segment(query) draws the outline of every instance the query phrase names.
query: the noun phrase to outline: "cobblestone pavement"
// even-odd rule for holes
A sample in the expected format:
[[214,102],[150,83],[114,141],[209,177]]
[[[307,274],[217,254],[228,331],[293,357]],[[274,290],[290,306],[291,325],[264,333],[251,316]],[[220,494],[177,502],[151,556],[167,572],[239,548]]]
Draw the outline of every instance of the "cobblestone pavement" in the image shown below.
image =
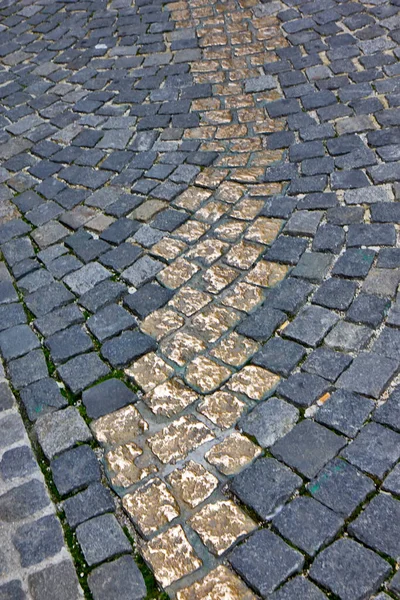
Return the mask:
[[400,282],[400,0],[359,2],[332,0],[303,1],[211,0],[7,0],[0,3],[0,248],[0,353],[5,365],[0,384],[0,599],[5,600],[128,600],[174,598],[181,600],[338,600],[400,598],[400,312],[397,290]]

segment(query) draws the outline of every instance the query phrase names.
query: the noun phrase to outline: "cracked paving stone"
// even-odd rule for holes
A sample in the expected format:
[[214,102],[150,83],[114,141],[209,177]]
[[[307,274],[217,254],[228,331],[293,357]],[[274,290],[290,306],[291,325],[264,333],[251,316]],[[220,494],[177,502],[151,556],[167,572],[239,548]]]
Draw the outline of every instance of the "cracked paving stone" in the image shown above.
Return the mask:
[[125,329],[129,329],[136,325],[136,321],[129,312],[117,304],[109,304],[87,320],[87,324],[88,328],[99,341],[103,342],[109,338],[119,334]]
[[289,546],[275,534],[267,530],[259,530],[241,545],[233,550],[228,559],[233,568],[245,579],[255,591],[265,597],[271,593],[290,576],[301,570],[305,559],[300,553]]

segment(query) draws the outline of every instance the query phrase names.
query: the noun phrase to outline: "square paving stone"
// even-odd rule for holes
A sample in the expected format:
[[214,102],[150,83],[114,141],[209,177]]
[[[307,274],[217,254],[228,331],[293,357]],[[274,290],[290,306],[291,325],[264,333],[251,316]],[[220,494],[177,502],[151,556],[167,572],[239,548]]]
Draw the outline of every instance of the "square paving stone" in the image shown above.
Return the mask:
[[15,399],[13,394],[7,382],[0,382],[0,411],[7,410],[15,405]]
[[87,489],[69,498],[63,502],[63,507],[69,526],[74,529],[81,523],[99,515],[115,511],[115,506],[110,491],[99,483],[92,483]]
[[28,578],[28,582],[29,590],[33,600],[78,600],[82,597],[82,593],[75,570],[74,566],[71,560],[64,560],[61,562],[48,566],[44,569],[31,574]]
[[90,418],[97,418],[114,411],[128,404],[133,403],[137,400],[137,397],[121,380],[112,378],[104,381],[84,391],[82,395],[82,401]]
[[120,600],[141,600],[145,597],[147,592],[145,583],[143,577],[132,556],[122,556],[114,561],[106,563],[98,567],[91,572],[88,577],[88,584],[94,600],[115,600],[116,596]]
[[289,233],[293,235],[297,235],[314,236],[317,230],[323,215],[322,211],[314,211],[298,210],[290,218],[285,227],[285,233]]
[[79,525],[76,530],[76,535],[86,561],[89,566],[102,562],[118,554],[132,551],[132,547],[128,539],[124,533],[116,518],[110,514],[106,514],[94,518]]
[[308,580],[301,576],[298,576],[291,580],[271,596],[271,600],[326,600],[327,596],[318,588]]
[[157,215],[150,225],[153,227],[165,231],[171,232],[184,223],[188,219],[189,215],[183,211],[179,211],[172,209],[168,209],[163,211]]
[[2,522],[9,523],[17,522],[28,517],[30,517],[50,504],[49,496],[42,482],[37,479],[32,480],[10,489],[5,493],[0,496],[0,518]]
[[49,378],[45,378],[26,387],[21,390],[20,395],[29,419],[32,421],[36,421],[39,417],[49,412],[65,407],[68,403],[65,397],[61,394],[60,389],[54,379]]
[[247,337],[249,337],[258,341],[265,341],[272,336],[275,331],[286,319],[286,315],[280,311],[267,306],[263,306],[255,311],[253,314],[243,320],[241,324],[237,328],[237,332]]
[[4,305],[0,305],[0,330],[4,330],[21,324],[26,323],[27,319],[25,312],[21,304],[14,303],[12,304]]
[[126,242],[121,244],[118,248],[109,251],[101,256],[100,261],[105,266],[121,272],[137,260],[142,253],[142,250],[137,246]]
[[378,296],[361,293],[354,301],[351,306],[346,315],[346,318],[350,321],[358,323],[362,323],[376,328],[383,320],[390,308],[390,301],[386,298],[379,298]]
[[292,276],[303,278],[313,282],[321,282],[327,274],[333,259],[329,254],[314,252],[305,252],[302,256],[297,264],[294,268],[291,273]]
[[[373,352],[382,355],[395,359],[400,356],[400,331],[389,327],[385,327],[379,335],[372,348]],[[0,345],[1,343],[1,333],[0,335]]]
[[375,411],[372,418],[376,421],[384,425],[387,425],[392,428],[400,432],[400,387],[396,387],[389,397],[389,399],[378,407]]
[[258,531],[242,544],[234,549],[228,558],[231,565],[248,584],[258,593],[265,597],[270,594],[291,575],[301,570],[304,563],[304,557],[298,552],[290,547],[280,538],[266,529]]
[[360,350],[365,347],[371,337],[373,330],[368,327],[344,321],[339,321],[335,326],[328,334],[325,339],[325,343],[328,347],[347,352],[356,351]]
[[12,384],[16,389],[20,389],[35,382],[48,377],[48,371],[46,361],[43,353],[40,349],[29,352],[27,355],[9,362],[8,368]]
[[316,476],[320,469],[339,452],[346,442],[345,438],[337,435],[328,429],[312,421],[306,419],[297,424],[286,436],[277,441],[271,449],[272,454],[310,479]]
[[82,445],[65,452],[58,457],[51,461],[50,466],[54,483],[60,495],[62,496],[85,487],[91,483],[100,481],[101,477],[99,462],[93,450],[87,445]]
[[344,254],[340,256],[333,268],[332,274],[351,278],[365,278],[367,275],[372,265],[376,252],[370,249],[360,249],[352,248],[347,250],[346,250]]
[[313,296],[312,298],[312,302],[328,308],[340,310],[346,310],[350,305],[357,289],[357,284],[352,281],[336,278],[330,278],[321,285]]
[[389,474],[385,479],[382,485],[382,488],[400,497],[400,464],[398,464]]
[[336,390],[319,409],[315,417],[318,422],[328,426],[349,437],[355,437],[374,408],[375,404],[371,399],[343,390]]
[[165,305],[174,295],[173,291],[151,283],[148,283],[143,286],[135,293],[126,295],[124,299],[124,305],[126,306],[142,319],[143,319],[151,313]]
[[399,361],[370,352],[365,352],[360,354],[355,358],[350,366],[339,378],[336,385],[342,388],[376,398],[378,398],[398,370]]
[[[395,575],[391,581],[388,587],[389,591],[393,592],[398,597],[400,597],[400,575],[398,570]],[[379,597],[378,596],[376,600],[381,600]],[[383,598],[382,600],[386,600]],[[389,598],[388,596],[387,599]]]
[[75,299],[74,295],[60,282],[56,282],[45,288],[42,288],[35,292],[25,297],[25,302],[30,311],[37,317],[43,316],[49,313],[56,308],[60,307],[69,303]]
[[105,280],[98,284],[80,297],[79,304],[94,314],[96,312],[108,304],[116,302],[120,299],[127,290],[126,286],[119,282]]
[[338,596],[342,600],[362,600],[369,597],[378,590],[379,586],[390,573],[391,567],[385,560],[370,550],[350,539],[343,538],[337,541],[320,553],[311,567],[310,574],[311,578]]
[[335,459],[324,467],[316,479],[312,480],[307,487],[312,496],[345,518],[349,517],[365,499],[367,495],[375,491],[375,486],[372,480],[346,461],[339,459]]
[[313,284],[300,279],[289,277],[267,292],[267,299],[266,301],[268,305],[291,314],[297,313],[311,294],[315,287]]
[[252,465],[233,478],[230,487],[233,492],[240,500],[244,504],[248,506],[256,512],[262,520],[270,520],[302,484],[302,479],[287,467],[276,460],[272,458],[261,458],[253,463]]
[[140,287],[155,277],[158,272],[163,269],[165,265],[160,261],[154,259],[148,256],[144,256],[137,260],[134,264],[124,271],[122,273],[122,277],[132,285],[136,287]]
[[0,304],[8,304],[14,302],[18,302],[19,300],[18,296],[12,282],[10,281],[0,281]]
[[302,311],[284,330],[284,335],[298,342],[300,342],[312,347],[316,347],[338,320],[339,317],[334,313],[324,308],[317,306],[309,306]]
[[362,290],[368,294],[372,294],[386,298],[394,298],[396,295],[397,289],[400,282],[400,269],[385,269],[372,267],[363,285]]
[[279,337],[274,337],[267,342],[252,358],[252,362],[273,372],[287,376],[306,354],[304,347],[291,341],[285,340]]
[[377,423],[368,423],[360,432],[351,444],[344,450],[343,455],[344,458],[365,472],[382,479],[398,460],[400,457],[400,434],[397,433]]
[[102,347],[101,353],[110,363],[115,368],[127,365],[137,358],[149,352],[157,349],[157,345],[154,339],[151,337],[138,331],[125,331],[119,336],[105,342]]
[[292,402],[292,403],[301,407],[309,407],[328,391],[330,388],[330,384],[324,379],[317,376],[306,373],[295,373],[281,383],[278,388],[278,393]]
[[267,251],[264,257],[269,261],[280,262],[285,264],[296,265],[307,248],[308,243],[306,239],[302,238],[294,238],[290,236],[280,235],[277,239]]
[[386,554],[398,562],[400,555],[400,501],[393,498],[387,494],[381,493],[373,498],[356,520],[349,524],[348,529],[349,533],[353,535],[360,541],[364,543],[369,547],[377,551]]
[[125,218],[121,218],[114,222],[101,233],[100,238],[103,240],[116,244],[120,244],[136,232],[139,228],[140,224],[132,219]]
[[0,333],[0,352],[3,358],[7,361],[20,357],[32,350],[40,347],[40,343],[37,337],[28,325],[18,325]]
[[34,325],[44,337],[48,337],[61,330],[65,329],[71,325],[75,325],[84,321],[84,317],[82,313],[74,303],[57,309],[46,315],[34,321]]
[[52,359],[56,365],[65,362],[69,359],[77,355],[92,349],[93,345],[91,338],[80,325],[73,325],[73,326],[56,333],[47,339],[45,343],[46,347],[49,349]]
[[65,383],[71,390],[75,394],[82,391],[84,389],[109,373],[109,369],[105,363],[100,359],[96,353],[92,352],[93,353],[84,354],[73,358],[58,368],[58,373]]
[[311,498],[305,497],[298,497],[286,505],[283,509],[273,520],[273,524],[277,529],[281,535],[310,556],[314,556],[320,548],[328,543],[333,539],[344,524],[344,520],[328,508]]
[[238,424],[240,429],[249,435],[254,436],[259,444],[264,447],[269,447],[291,430],[298,420],[299,412],[295,407],[281,399],[274,397],[258,405],[249,413],[240,419]]
[[42,416],[36,423],[35,430],[39,444],[40,444],[45,455],[49,459],[80,442],[90,441],[92,438],[90,430],[76,408],[71,406],[62,410]]
[[57,516],[52,515],[43,517],[39,520],[22,525],[16,531],[13,537],[13,542],[20,556],[20,562],[23,567],[28,567],[39,563],[45,559],[49,558],[57,554],[64,546],[64,540],[61,526]]
[[302,369],[312,374],[318,375],[331,382],[334,382],[344,370],[348,367],[352,360],[350,356],[337,352],[325,347],[320,347],[311,353],[302,365]]
[[125,329],[131,328],[136,325],[136,321],[130,313],[120,306],[116,304],[110,304],[103,308],[97,313],[88,319],[87,325],[91,332],[102,342],[120,333]]
[[80,269],[65,277],[64,281],[69,288],[76,294],[81,295],[88,291],[101,281],[111,277],[112,273],[104,267],[98,263],[94,262],[86,265]]

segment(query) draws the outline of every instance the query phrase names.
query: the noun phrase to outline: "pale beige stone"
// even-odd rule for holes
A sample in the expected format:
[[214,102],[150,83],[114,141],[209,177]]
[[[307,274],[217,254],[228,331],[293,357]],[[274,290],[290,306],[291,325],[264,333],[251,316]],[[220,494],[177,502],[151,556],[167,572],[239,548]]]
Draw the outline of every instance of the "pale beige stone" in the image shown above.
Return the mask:
[[[217,188],[228,174],[228,170],[212,168],[207,168],[198,175],[195,181],[196,184],[213,189]],[[207,62],[206,60],[202,62]]]
[[180,525],[176,525],[152,539],[151,541],[141,547],[145,558],[151,566],[155,576],[162,586],[166,587],[170,585],[174,582],[191,573],[200,567],[202,563],[194,551],[187,538],[183,529]]
[[226,202],[230,203],[234,203],[238,201],[244,194],[246,190],[246,186],[237,183],[231,182],[223,182],[217,190],[216,195],[217,198]]
[[176,289],[188,281],[200,269],[196,266],[183,258],[179,258],[167,267],[162,270],[157,276],[158,280],[169,289]]
[[190,219],[174,231],[173,235],[184,240],[185,242],[192,243],[196,241],[209,230],[210,226],[206,223],[194,219]]
[[155,532],[163,526],[179,516],[179,508],[173,496],[164,482],[156,478],[139,488],[134,492],[130,494],[126,494],[122,499],[122,503],[124,508],[130,517],[144,535],[148,535]]
[[216,264],[205,271],[202,276],[206,291],[216,295],[231,283],[238,277],[239,273],[238,271],[234,269],[220,264]]
[[152,436],[148,438],[147,442],[154,454],[165,464],[174,464],[179,460],[183,459],[194,449],[208,441],[215,439],[211,431],[207,426],[192,415],[188,415],[181,417]]
[[148,425],[134,405],[129,405],[102,417],[92,422],[90,426],[93,433],[98,442],[111,445],[116,444],[121,444],[132,441],[144,432],[148,430]]
[[156,465],[152,465],[140,467],[135,464],[136,458],[142,455],[142,451],[135,443],[131,442],[116,447],[109,451],[105,455],[105,461],[110,477],[113,486],[126,488],[140,481],[152,473],[157,471]]
[[255,266],[246,276],[245,280],[253,284],[264,287],[267,287],[275,285],[285,277],[288,271],[289,266],[262,260],[255,265]]
[[262,209],[264,205],[264,201],[250,198],[245,198],[236,204],[230,215],[233,218],[245,220],[249,221],[253,220]]
[[265,244],[271,244],[276,238],[281,228],[283,223],[281,220],[277,219],[263,217],[259,217],[250,225],[245,234],[245,238]]
[[209,303],[212,299],[211,295],[188,286],[189,287],[184,287],[175,294],[173,298],[167,305],[174,307],[175,309],[189,317],[193,315]]
[[241,282],[226,291],[220,301],[225,305],[245,312],[249,312],[264,300],[264,292],[258,287],[243,282]]
[[231,266],[244,270],[248,270],[254,263],[265,249],[264,247],[244,241],[241,242],[232,247],[225,257],[225,261]]
[[173,373],[173,369],[163,360],[154,353],[148,353],[133,363],[130,367],[126,368],[124,372],[128,377],[133,379],[145,392],[149,392],[153,388],[167,380]]
[[193,461],[188,461],[183,468],[174,470],[167,478],[168,482],[172,487],[175,494],[193,509],[211,495],[218,485],[218,479],[201,465]]
[[165,237],[150,248],[152,253],[168,261],[173,260],[187,248],[187,244],[181,240],[177,240],[170,238]]
[[156,214],[162,210],[168,207],[168,203],[160,200],[152,199],[144,202],[130,213],[128,216],[130,218],[141,221],[146,222],[150,221],[154,216]]
[[244,584],[240,578],[236,575],[226,566],[220,565],[209,573],[202,579],[177,592],[177,600],[256,600],[256,597],[250,589]]
[[208,504],[201,509],[188,520],[192,527],[199,535],[206,546],[214,553],[219,556],[225,552],[228,548],[242,536],[248,534],[257,527],[254,521],[243,512],[231,500],[222,500],[217,502]]
[[266,369],[253,365],[249,365],[233,375],[228,383],[228,387],[233,391],[247,395],[250,398],[256,400],[260,400],[279,383],[280,377]]
[[246,228],[247,224],[246,222],[232,219],[229,219],[217,227],[216,227],[214,231],[216,236],[221,239],[230,242],[236,241]]
[[186,256],[191,259],[195,259],[199,260],[206,265],[210,265],[222,256],[225,251],[229,248],[228,244],[221,241],[213,238],[214,239],[207,239],[195,245],[192,249],[187,252]]
[[174,200],[174,205],[178,207],[193,211],[197,210],[201,204],[209,198],[213,193],[209,191],[198,187],[192,186],[187,189]]
[[198,396],[194,391],[186,386],[180,378],[173,378],[154,388],[150,393],[144,397],[144,401],[149,407],[154,414],[170,417],[175,415],[194,402]]
[[184,319],[174,311],[167,308],[164,308],[154,312],[144,319],[140,326],[141,330],[157,340],[161,339],[170,333],[180,328],[184,323]]
[[109,216],[100,213],[85,224],[85,228],[86,228],[97,233],[101,233],[116,220]]
[[215,466],[219,471],[225,475],[233,475],[237,473],[254,460],[261,452],[261,448],[255,444],[246,437],[237,432],[234,432],[218,444],[214,446],[206,453],[205,457],[209,463]]
[[226,331],[235,325],[240,319],[239,315],[234,311],[218,305],[212,305],[193,317],[192,322],[193,327],[209,342],[214,342]]
[[179,366],[183,366],[198,354],[206,349],[206,345],[204,341],[192,334],[182,330],[180,330],[161,342],[160,349],[163,354],[171,360],[178,364]]
[[245,363],[257,350],[259,346],[257,343],[250,339],[240,335],[234,332],[225,338],[214,348],[210,352],[210,354],[227,364],[233,366],[238,367]]
[[199,220],[208,223],[214,223],[220,219],[230,208],[228,204],[215,200],[211,200],[204,205],[195,213],[195,217]]
[[211,392],[218,388],[221,384],[229,378],[232,373],[230,369],[222,366],[205,356],[201,355],[188,364],[185,378],[188,384],[199,390],[203,393]]

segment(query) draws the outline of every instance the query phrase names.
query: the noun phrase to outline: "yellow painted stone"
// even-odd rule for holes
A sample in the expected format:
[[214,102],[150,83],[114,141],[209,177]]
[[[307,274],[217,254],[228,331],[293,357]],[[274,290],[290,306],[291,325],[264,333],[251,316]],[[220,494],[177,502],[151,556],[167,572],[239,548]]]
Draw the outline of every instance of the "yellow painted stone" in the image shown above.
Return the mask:
[[256,597],[250,589],[244,584],[240,578],[236,575],[226,566],[220,565],[209,573],[202,579],[177,592],[177,600],[256,600]]
[[215,445],[207,452],[205,456],[208,462],[214,466],[225,475],[233,475],[237,473],[254,460],[261,452],[261,448],[246,437],[236,431],[219,443]]
[[233,219],[229,219],[214,229],[214,234],[220,239],[225,240],[231,242],[236,241],[243,232],[247,225],[246,221],[241,221]]
[[215,200],[211,200],[203,206],[195,213],[195,217],[199,220],[208,223],[214,223],[220,219],[230,208],[229,204]]
[[196,241],[203,235],[207,232],[210,227],[207,223],[201,222],[195,219],[190,219],[173,232],[174,238],[177,237],[183,239],[185,242],[192,243]]
[[255,266],[247,275],[244,279],[248,282],[259,286],[266,287],[273,286],[284,278],[288,271],[288,266],[262,260],[255,265]]
[[133,363],[130,367],[126,368],[124,372],[128,377],[133,379],[145,392],[148,392],[158,385],[167,380],[174,372],[172,368],[163,360],[154,353],[148,353]]
[[183,468],[174,470],[167,478],[168,482],[172,487],[175,494],[193,509],[211,495],[218,485],[218,479],[201,465],[193,461],[188,461]]
[[260,400],[272,389],[277,385],[280,380],[279,376],[261,367],[250,365],[245,367],[240,371],[232,376],[228,383],[228,387],[233,391],[247,395],[250,398],[254,400]]
[[124,443],[134,441],[136,437],[148,430],[148,425],[134,405],[129,405],[97,419],[90,424],[91,429],[98,442],[111,445]]
[[200,355],[188,364],[185,377],[187,383],[204,393],[212,392],[231,376],[232,372],[229,368],[223,366],[213,361],[206,356]]
[[148,535],[155,532],[163,526],[179,516],[179,508],[173,496],[164,482],[156,478],[130,494],[126,494],[122,499],[122,503],[125,510],[133,521],[144,535]]
[[207,426],[192,415],[189,415],[181,417],[146,440],[154,454],[165,464],[174,464],[179,460],[183,459],[193,450],[202,444],[215,438],[211,431]]

